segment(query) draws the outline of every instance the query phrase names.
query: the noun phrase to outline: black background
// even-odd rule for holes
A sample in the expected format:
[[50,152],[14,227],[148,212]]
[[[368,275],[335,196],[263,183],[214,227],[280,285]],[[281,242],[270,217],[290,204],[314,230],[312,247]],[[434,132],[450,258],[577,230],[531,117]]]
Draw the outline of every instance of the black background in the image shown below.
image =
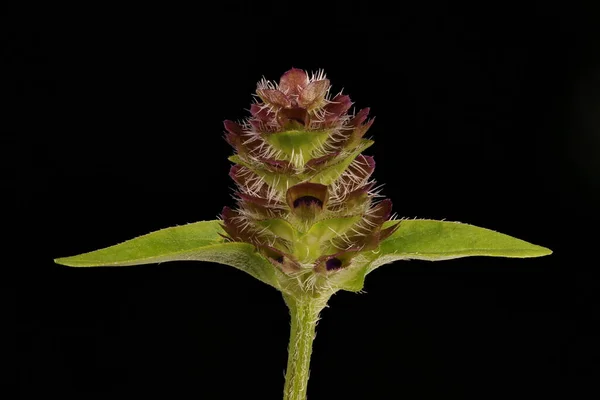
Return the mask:
[[33,8],[14,12],[22,17],[6,32],[3,92],[11,102],[5,109],[2,149],[8,243],[3,272],[10,330],[16,334],[16,360],[11,366],[21,398],[132,399],[156,394],[195,399],[281,398],[289,324],[287,311],[279,293],[235,269],[207,263],[181,262],[126,268],[71,269],[53,264],[51,259],[97,249],[167,226],[215,218],[224,205],[233,206],[222,120],[245,118],[256,83],[262,76],[275,80],[292,66],[310,70],[324,68],[336,91],[344,88],[359,109],[369,105],[376,120],[370,132],[376,144],[366,151],[377,160],[376,176],[399,216],[455,220],[494,229],[553,249],[554,255],[537,259],[467,258],[435,263],[412,261],[385,266],[368,276],[364,294],[338,293],[323,313],[314,347],[309,399],[535,398],[558,392],[575,399],[599,378],[600,273],[594,256],[597,245],[600,127],[600,65],[592,10],[548,6],[513,9],[423,5],[391,12],[368,4],[339,3],[331,9],[318,4],[282,5],[263,3],[259,7],[226,5],[214,12],[197,8]]

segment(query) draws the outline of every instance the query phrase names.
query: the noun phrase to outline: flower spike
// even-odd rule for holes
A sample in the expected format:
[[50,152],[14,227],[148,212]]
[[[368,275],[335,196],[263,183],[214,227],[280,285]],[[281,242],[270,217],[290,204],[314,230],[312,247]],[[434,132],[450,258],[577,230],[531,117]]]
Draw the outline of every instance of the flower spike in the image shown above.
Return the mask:
[[[369,180],[374,171],[375,163],[372,157],[359,154],[371,144],[363,137],[373,121],[366,122],[369,108],[363,109],[353,116],[348,113],[353,103],[348,95],[339,94],[329,99],[330,81],[321,73],[310,76],[304,71],[293,67],[282,75],[278,83],[263,80],[258,84],[256,93],[260,101],[250,106],[250,117],[241,125],[225,120],[226,138],[237,153],[232,159],[236,163],[230,174],[237,186],[238,199],[237,218],[232,223],[231,210],[222,215],[230,240],[252,243],[276,243],[281,241],[281,230],[264,229],[265,223],[289,226],[293,234],[287,235],[286,248],[294,262],[294,268],[280,268],[285,273],[332,273],[348,266],[354,256],[377,247],[381,238],[389,236],[390,228],[382,235],[382,226],[391,216],[391,201],[375,202],[371,192],[374,182]],[[271,261],[275,250],[269,250]],[[242,232],[240,226],[247,227]]]

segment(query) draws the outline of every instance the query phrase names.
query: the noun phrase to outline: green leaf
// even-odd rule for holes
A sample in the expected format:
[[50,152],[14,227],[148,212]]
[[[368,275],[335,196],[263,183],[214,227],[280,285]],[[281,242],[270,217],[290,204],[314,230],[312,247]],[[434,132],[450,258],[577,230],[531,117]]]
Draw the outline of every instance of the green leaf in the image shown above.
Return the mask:
[[[492,230],[458,222],[427,220],[403,220],[395,233],[381,243],[379,248],[373,255],[375,259],[368,268],[368,273],[381,265],[398,260],[409,259],[415,259],[435,261],[471,256],[487,256],[521,258],[545,256],[551,254],[551,250]],[[384,227],[394,223],[394,221],[388,221]]]
[[102,249],[74,256],[54,259],[57,264],[75,267],[123,266],[158,263],[170,261],[208,261],[228,265],[244,271],[257,279],[279,289],[278,278],[279,272],[270,262],[257,252],[254,246],[247,243],[233,242],[226,242],[218,233],[224,233],[220,225],[220,221],[212,221],[204,221],[163,229]]
[[[350,267],[331,275],[329,282],[334,288],[355,292],[359,292],[363,288],[365,276],[379,266],[399,260],[416,259],[423,260],[438,261],[470,256],[489,256],[523,258],[530,257],[537,257],[551,254],[552,250],[494,231],[463,223],[431,220],[403,220],[396,232],[382,242],[377,250],[363,253],[355,259]],[[389,221],[384,224],[385,228],[399,221]]]

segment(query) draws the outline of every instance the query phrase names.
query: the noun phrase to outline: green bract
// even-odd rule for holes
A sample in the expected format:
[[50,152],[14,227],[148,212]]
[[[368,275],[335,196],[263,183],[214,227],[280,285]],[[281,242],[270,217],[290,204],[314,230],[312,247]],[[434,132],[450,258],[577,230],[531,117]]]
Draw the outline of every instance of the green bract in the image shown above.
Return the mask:
[[75,256],[55,259],[57,263],[73,267],[125,266],[183,260],[215,262],[235,267],[282,292],[292,318],[288,366],[284,391],[284,400],[305,400],[312,343],[319,314],[332,294],[342,290],[356,292],[363,288],[366,275],[381,265],[404,259],[443,260],[469,256],[534,257],[551,254],[550,250],[494,231],[456,222],[425,220],[393,220],[391,200],[381,198],[371,177],[375,168],[374,158],[361,154],[374,143],[363,137],[374,120],[367,121],[369,109],[363,109],[354,114],[349,113],[352,103],[347,95],[329,96],[330,84],[322,72],[310,77],[302,70],[292,69],[283,75],[278,84],[262,80],[257,87],[258,101],[250,107],[251,117],[240,124],[225,120],[226,139],[235,150],[230,176],[236,184],[237,207],[223,209],[220,220],[199,222],[160,230],[107,248]]

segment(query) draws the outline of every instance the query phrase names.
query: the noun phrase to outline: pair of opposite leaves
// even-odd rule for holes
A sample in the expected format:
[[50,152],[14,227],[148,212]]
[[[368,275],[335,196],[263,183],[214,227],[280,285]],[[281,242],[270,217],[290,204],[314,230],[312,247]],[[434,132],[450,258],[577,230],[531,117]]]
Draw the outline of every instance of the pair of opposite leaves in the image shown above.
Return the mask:
[[[492,230],[456,222],[414,219],[401,221],[398,229],[389,237],[381,242],[378,249],[366,252],[359,262],[328,276],[330,288],[334,290],[360,291],[363,287],[365,276],[379,266],[398,260],[414,259],[436,261],[471,256],[492,256],[522,258],[543,256],[551,254],[551,250]],[[125,266],[187,260],[214,262],[231,266],[246,272],[255,278],[280,290],[286,291],[286,283],[290,278],[275,267],[249,243],[229,242],[223,239],[220,221],[213,219],[164,229],[109,247],[75,256],[55,259],[57,263],[74,267]],[[386,224],[397,223],[389,220]]]

